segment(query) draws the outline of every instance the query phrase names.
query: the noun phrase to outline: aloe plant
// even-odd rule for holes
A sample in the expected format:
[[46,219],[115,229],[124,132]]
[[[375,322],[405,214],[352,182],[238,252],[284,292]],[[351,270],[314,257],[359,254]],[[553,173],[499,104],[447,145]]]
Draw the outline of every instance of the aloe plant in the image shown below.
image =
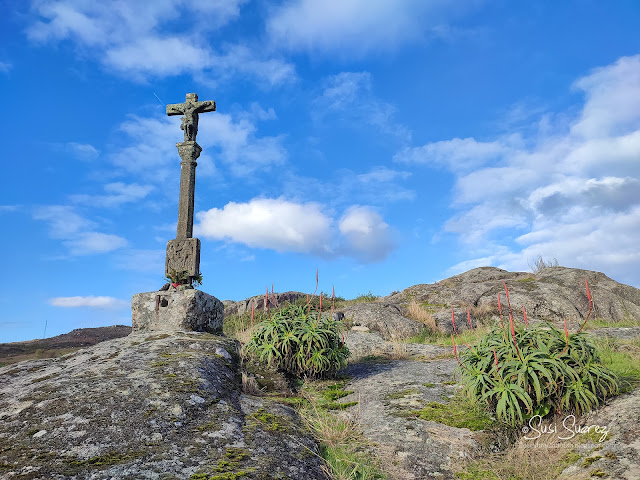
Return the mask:
[[[497,418],[512,425],[517,425],[535,414],[546,415],[552,411],[584,413],[600,405],[604,399],[619,392],[618,380],[614,373],[602,365],[596,350],[583,332],[569,334],[565,321],[564,332],[551,324],[530,327],[528,321],[521,325],[514,320],[509,301],[509,293],[505,283],[505,291],[509,308],[509,326],[504,323],[500,306],[500,323],[481,339],[475,347],[470,347],[459,355],[454,343],[454,353],[459,362],[466,391],[469,396],[483,402],[496,414]],[[592,298],[585,278],[589,307],[588,319],[592,309]],[[526,309],[522,309],[526,319]]]
[[251,339],[244,348],[247,354],[281,370],[298,377],[306,376],[312,378],[333,376],[338,370],[345,367],[350,353],[342,338],[343,322],[334,319],[332,315],[324,313],[310,305],[305,306],[289,304],[270,314],[269,319],[259,324]]

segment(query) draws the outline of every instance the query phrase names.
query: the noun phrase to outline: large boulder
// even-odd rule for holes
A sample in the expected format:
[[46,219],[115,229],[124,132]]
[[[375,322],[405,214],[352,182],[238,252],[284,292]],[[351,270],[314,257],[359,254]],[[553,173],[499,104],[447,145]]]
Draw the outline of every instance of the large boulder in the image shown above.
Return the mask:
[[371,303],[362,303],[349,306],[341,310],[344,315],[346,321],[353,326],[362,326],[379,333],[386,340],[400,340],[412,337],[418,334],[425,328],[424,325],[408,318],[403,315],[403,310],[396,305],[388,303],[383,303],[373,302]]
[[[443,322],[451,324],[450,311],[451,306],[466,310],[469,306],[473,316],[479,312],[488,317],[497,315],[499,293],[504,314],[509,310],[503,282],[508,286],[509,298],[514,315],[519,320],[523,319],[522,306],[526,307],[528,317],[533,320],[561,321],[565,318],[577,322],[584,319],[587,314],[589,306],[585,285],[585,276],[588,280],[594,304],[592,316],[613,322],[617,322],[631,318],[640,318],[640,289],[618,283],[600,272],[562,267],[549,267],[536,274],[521,272],[510,272],[492,267],[480,267],[432,284],[421,284],[410,287],[383,300],[403,307],[413,300],[421,304]],[[447,331],[450,327],[443,324]]]
[[4,479],[133,479],[204,478],[281,479],[326,479],[316,444],[292,408],[242,393],[236,341],[204,333],[171,333],[135,333],[125,338],[107,341],[56,359],[23,362],[0,369],[0,477]]

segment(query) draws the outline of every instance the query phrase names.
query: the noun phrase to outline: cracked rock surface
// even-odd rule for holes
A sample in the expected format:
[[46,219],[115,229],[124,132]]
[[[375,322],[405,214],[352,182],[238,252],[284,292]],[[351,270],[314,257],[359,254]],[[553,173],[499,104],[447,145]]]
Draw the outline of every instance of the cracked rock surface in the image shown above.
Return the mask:
[[241,394],[236,342],[227,338],[194,332],[166,334],[136,334],[102,343],[59,358],[24,362],[0,368],[0,479],[184,479],[196,474],[233,478],[232,473],[247,479],[325,479],[316,444],[291,408]]

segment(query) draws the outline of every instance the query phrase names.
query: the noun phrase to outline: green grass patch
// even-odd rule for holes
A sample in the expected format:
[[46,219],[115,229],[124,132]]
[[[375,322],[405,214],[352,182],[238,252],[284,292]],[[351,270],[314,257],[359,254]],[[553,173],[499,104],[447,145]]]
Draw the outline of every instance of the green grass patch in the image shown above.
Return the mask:
[[274,432],[283,432],[287,430],[286,422],[280,416],[267,412],[264,408],[260,408],[255,412],[248,416],[253,419],[254,419],[264,426],[268,430]]
[[87,460],[73,459],[68,461],[69,464],[76,467],[105,467],[133,460],[142,456],[145,452],[135,451],[126,453],[110,452],[104,455],[93,457]]
[[467,428],[473,431],[483,430],[495,425],[495,422],[482,407],[467,397],[458,393],[447,403],[432,402],[426,405],[424,409],[411,411],[412,415],[424,420],[428,420],[458,428]]
[[587,330],[599,328],[618,327],[640,327],[640,319],[630,317],[624,319],[616,322],[600,318],[590,319],[585,326],[584,329]]
[[404,389],[406,390],[402,390],[385,395],[383,399],[388,400],[400,399],[418,392],[417,390],[413,389]]
[[621,393],[629,392],[640,385],[640,339],[628,340],[606,337],[596,338],[593,341],[603,364],[617,375],[620,382],[620,389]]

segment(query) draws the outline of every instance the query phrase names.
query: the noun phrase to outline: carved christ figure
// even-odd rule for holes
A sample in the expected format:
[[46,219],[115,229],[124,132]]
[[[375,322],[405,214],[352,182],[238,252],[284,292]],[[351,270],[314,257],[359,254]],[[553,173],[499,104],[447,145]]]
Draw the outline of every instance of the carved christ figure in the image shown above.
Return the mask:
[[181,128],[184,132],[184,141],[196,141],[196,137],[198,130],[198,125],[199,113],[215,111],[216,107],[215,101],[202,101],[198,102],[198,96],[194,93],[190,93],[186,95],[186,102],[179,104],[170,104],[166,106],[166,112],[168,116],[183,115],[182,119]]

